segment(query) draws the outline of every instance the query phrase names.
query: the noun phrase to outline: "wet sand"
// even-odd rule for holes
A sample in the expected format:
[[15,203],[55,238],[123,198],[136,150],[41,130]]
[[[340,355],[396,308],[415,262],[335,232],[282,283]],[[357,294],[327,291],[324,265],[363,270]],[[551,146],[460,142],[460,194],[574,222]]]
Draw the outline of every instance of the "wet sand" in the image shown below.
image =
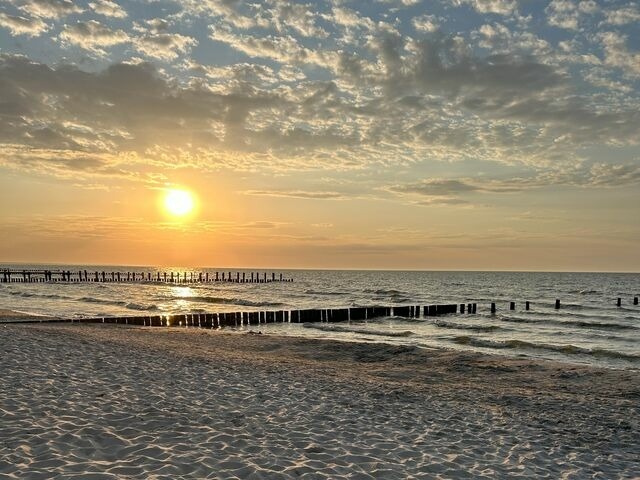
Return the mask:
[[189,329],[143,328],[101,325],[65,324],[9,325],[0,325],[1,376],[0,381],[0,475],[9,478],[152,478],[530,478],[637,478],[640,474],[640,373],[452,351]]

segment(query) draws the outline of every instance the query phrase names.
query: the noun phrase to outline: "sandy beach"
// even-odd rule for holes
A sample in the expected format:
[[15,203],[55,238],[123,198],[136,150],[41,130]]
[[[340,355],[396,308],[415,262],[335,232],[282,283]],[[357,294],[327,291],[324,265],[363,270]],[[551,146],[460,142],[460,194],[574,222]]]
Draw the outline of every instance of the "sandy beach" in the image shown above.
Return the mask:
[[0,478],[422,478],[637,478],[640,474],[640,373],[476,354],[362,343],[351,343],[189,329],[160,329],[94,325],[48,325],[0,325],[1,370],[0,387]]

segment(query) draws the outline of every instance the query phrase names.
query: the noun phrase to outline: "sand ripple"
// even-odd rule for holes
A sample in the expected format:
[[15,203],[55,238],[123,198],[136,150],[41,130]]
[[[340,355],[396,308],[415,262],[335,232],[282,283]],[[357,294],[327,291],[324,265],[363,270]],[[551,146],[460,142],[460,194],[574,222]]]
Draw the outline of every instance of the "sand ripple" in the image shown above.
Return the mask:
[[[29,327],[7,326],[0,333],[3,372],[0,378],[0,476],[8,478],[221,478],[230,479],[273,478],[351,479],[458,478],[632,478],[639,473],[638,381],[622,395],[594,393],[581,381],[582,369],[558,378],[558,394],[532,396],[524,385],[501,389],[498,379],[486,390],[470,377],[483,377],[485,385],[513,366],[492,365],[480,370],[460,357],[420,370],[414,366],[404,370],[390,358],[392,354],[402,355],[406,363],[415,353],[373,345],[380,362],[392,362],[385,368],[354,360],[360,354],[343,343],[345,353],[307,341],[303,355],[281,356],[267,352],[250,361],[250,353],[227,354],[224,350],[206,350],[211,335],[183,334],[176,338],[142,329],[94,326]],[[247,349],[260,350],[262,339],[230,334],[236,349],[247,339]],[[431,387],[446,367],[457,389]],[[288,338],[280,345],[263,336],[266,347],[287,349]],[[461,387],[467,375],[474,395]],[[339,372],[352,368],[354,375]]]

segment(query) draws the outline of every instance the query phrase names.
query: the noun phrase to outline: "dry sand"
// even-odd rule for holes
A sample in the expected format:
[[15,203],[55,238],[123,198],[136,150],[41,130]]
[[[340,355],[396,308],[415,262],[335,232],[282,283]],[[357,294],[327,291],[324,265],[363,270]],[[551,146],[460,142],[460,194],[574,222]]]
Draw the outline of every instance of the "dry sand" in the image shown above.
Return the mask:
[[0,325],[0,478],[239,478],[555,478],[636,478],[640,477],[640,373],[598,369],[468,353],[373,344],[354,344],[266,335],[232,334],[194,329],[159,329],[94,325],[13,325]]

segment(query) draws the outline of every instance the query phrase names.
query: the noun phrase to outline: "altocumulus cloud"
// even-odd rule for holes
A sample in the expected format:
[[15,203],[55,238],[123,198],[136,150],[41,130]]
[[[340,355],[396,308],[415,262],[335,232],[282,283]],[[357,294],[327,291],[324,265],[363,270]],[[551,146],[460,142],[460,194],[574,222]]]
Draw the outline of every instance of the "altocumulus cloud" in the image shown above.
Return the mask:
[[[178,166],[207,170],[222,168],[245,171],[362,170],[438,162],[482,162],[520,166],[535,183],[566,184],[574,166],[585,164],[574,183],[585,186],[606,185],[608,181],[597,182],[588,165],[609,164],[589,155],[588,148],[635,148],[640,142],[640,111],[638,98],[639,54],[632,35],[637,29],[627,19],[639,14],[634,3],[603,7],[602,2],[551,0],[526,10],[515,0],[448,0],[440,5],[382,1],[375,9],[362,5],[320,2],[315,6],[271,1],[253,3],[219,0],[168,2],[149,5],[142,14],[124,1],[14,0],[0,14],[0,25],[11,35],[45,43],[57,39],[58,60],[50,64],[25,56],[18,46],[4,50],[0,59],[1,145],[0,163],[8,168],[19,168],[27,162],[49,174],[66,176],[71,168],[89,175],[122,175],[147,182]],[[508,192],[515,185],[493,183],[482,186],[472,179],[446,180],[432,179],[412,185],[398,182],[386,191],[451,204],[462,203],[466,195]],[[637,155],[602,169],[633,181]],[[339,192],[290,190],[279,193],[298,198],[341,198]],[[575,39],[559,42],[545,32],[547,28],[575,32]],[[455,23],[463,17],[473,26],[461,33]],[[91,168],[79,168],[89,157],[101,161]]]

